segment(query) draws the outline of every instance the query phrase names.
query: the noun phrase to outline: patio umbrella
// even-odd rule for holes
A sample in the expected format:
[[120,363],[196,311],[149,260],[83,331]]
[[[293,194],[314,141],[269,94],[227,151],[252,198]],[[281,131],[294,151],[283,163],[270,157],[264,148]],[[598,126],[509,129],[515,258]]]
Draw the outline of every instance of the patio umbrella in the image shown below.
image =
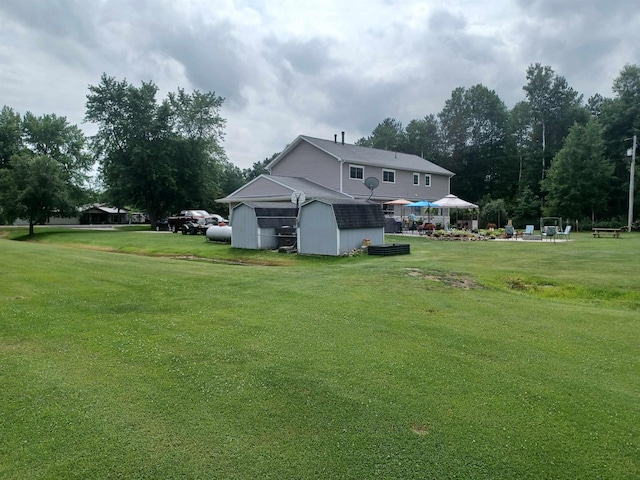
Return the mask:
[[[437,203],[432,202],[425,200],[421,200],[419,201],[407,204],[406,206],[410,207],[431,208],[437,208],[441,207],[441,205]],[[429,215],[428,219],[429,223],[431,221],[430,212],[429,210]]]
[[438,203],[436,201],[436,203],[425,200],[421,200],[416,202],[406,204],[407,207],[424,207],[428,208],[435,207],[441,207],[443,206]]
[[386,202],[384,202],[385,204],[398,205],[406,205],[412,203],[412,202],[403,198],[400,198],[398,199]]
[[401,207],[401,217],[404,217],[404,212],[403,210],[404,206],[408,205],[408,204],[412,203],[411,201],[403,198],[398,199],[386,202],[384,202],[384,204],[393,205],[400,205]]

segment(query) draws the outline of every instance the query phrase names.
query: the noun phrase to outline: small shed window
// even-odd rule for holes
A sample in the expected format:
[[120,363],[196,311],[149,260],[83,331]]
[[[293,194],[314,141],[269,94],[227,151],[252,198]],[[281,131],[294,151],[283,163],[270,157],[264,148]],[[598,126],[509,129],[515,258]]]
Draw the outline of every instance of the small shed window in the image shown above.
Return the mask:
[[431,185],[431,175],[429,174],[425,174],[425,187],[430,187]]
[[393,170],[389,170],[383,169],[382,176],[382,181],[388,183],[395,183],[395,171]]
[[349,176],[350,179],[354,179],[363,180],[364,178],[364,167],[355,165],[350,165]]
[[420,182],[420,174],[418,173],[413,173],[413,185],[415,186],[419,186]]

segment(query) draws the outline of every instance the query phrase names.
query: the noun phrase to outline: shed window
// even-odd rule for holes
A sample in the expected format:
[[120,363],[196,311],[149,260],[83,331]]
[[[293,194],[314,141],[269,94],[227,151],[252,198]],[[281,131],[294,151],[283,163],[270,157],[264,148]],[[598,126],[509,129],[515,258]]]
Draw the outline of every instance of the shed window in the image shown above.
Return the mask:
[[384,170],[383,168],[382,177],[383,182],[390,183],[395,183],[395,171],[393,170]]
[[363,180],[364,178],[364,167],[355,165],[350,165],[349,176],[350,179],[356,179]]
[[431,185],[431,175],[429,174],[425,174],[425,185],[426,187],[430,187]]
[[418,173],[413,173],[413,185],[415,186],[419,186],[420,182],[420,174]]

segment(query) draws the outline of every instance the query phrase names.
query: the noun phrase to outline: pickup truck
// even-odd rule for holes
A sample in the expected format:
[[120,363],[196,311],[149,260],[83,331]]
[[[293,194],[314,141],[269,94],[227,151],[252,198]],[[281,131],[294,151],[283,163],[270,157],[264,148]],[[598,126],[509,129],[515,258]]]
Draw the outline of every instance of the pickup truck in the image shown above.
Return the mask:
[[209,213],[204,210],[183,210],[177,215],[168,217],[167,220],[168,227],[171,232],[175,233],[183,231],[183,233],[199,233],[199,229],[194,228],[195,225],[208,226],[212,224],[228,223],[228,221],[219,215]]

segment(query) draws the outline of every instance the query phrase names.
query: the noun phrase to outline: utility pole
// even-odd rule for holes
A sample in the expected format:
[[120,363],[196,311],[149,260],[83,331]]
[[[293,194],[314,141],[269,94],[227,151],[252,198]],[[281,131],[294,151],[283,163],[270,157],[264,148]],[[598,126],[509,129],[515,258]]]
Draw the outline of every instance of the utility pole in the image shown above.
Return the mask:
[[633,220],[634,193],[634,187],[635,165],[636,151],[637,135],[633,135],[633,144],[631,156],[630,178],[629,191],[629,196],[628,219],[628,231],[631,232],[631,228]]

